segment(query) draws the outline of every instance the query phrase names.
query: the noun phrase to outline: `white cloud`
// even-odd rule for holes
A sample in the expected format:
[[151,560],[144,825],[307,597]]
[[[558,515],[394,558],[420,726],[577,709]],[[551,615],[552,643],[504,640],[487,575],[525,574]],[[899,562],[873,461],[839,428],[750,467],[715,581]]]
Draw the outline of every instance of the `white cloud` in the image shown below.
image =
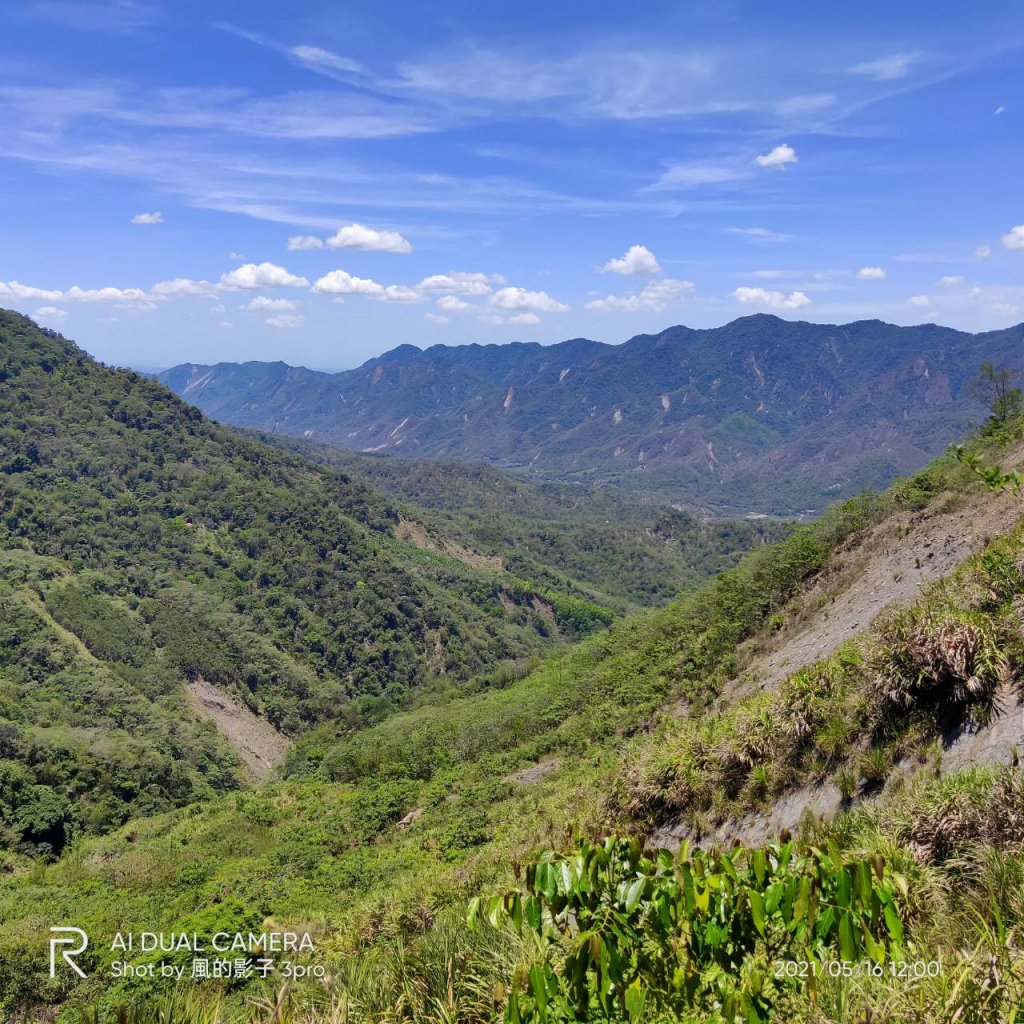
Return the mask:
[[267,318],[265,321],[267,325],[280,329],[296,329],[301,328],[304,324],[305,320],[304,316],[298,314],[282,313]]
[[437,274],[426,277],[415,287],[422,292],[445,292],[466,295],[486,295],[491,293],[493,284],[505,284],[504,278],[499,275],[489,275],[478,272],[451,272],[446,274]]
[[257,296],[251,300],[245,308],[249,310],[266,311],[290,311],[296,308],[294,303],[289,300],[282,298],[271,298],[264,296]]
[[149,298],[145,292],[136,288],[123,289],[115,287],[106,287],[95,289],[83,289],[76,285],[67,290],[64,294],[64,299],[69,301],[92,302],[99,302],[110,301],[123,303],[151,305]]
[[66,311],[53,306],[45,306],[35,310],[35,317],[50,320],[59,320],[64,318],[68,315]]
[[1000,115],[1005,112],[1006,108],[1004,105],[999,105],[994,111],[994,115]]
[[325,246],[323,240],[313,235],[301,235],[288,238],[287,247],[288,251],[297,251],[317,249],[321,249]]
[[362,66],[357,62],[316,46],[306,45],[299,45],[291,48],[288,52],[299,61],[308,65],[315,70],[326,69],[345,72],[358,73],[363,70]]
[[470,308],[470,304],[460,299],[453,295],[444,295],[437,300],[437,305],[439,308],[449,312],[457,312]]
[[152,297],[162,299],[169,299],[184,296],[194,296],[211,297],[219,293],[218,287],[209,281],[180,278],[170,280],[157,283],[150,288],[149,292]]
[[446,316],[437,314],[431,312],[427,312],[424,317],[430,321],[438,323],[448,323],[450,319]]
[[792,275],[793,272],[785,271],[777,269],[766,269],[753,272],[753,276],[764,279],[777,279]]
[[750,172],[738,166],[701,161],[679,162],[668,167],[657,181],[645,187],[645,191],[657,191],[693,188],[704,185],[725,183],[744,179],[750,177]]
[[608,296],[588,302],[585,308],[600,311],[637,312],[648,311],[659,312],[672,302],[676,301],[695,289],[694,283],[686,280],[664,278],[649,283],[640,293],[626,296]]
[[379,231],[357,223],[340,228],[333,236],[325,240],[328,248],[355,248],[371,251],[383,251],[395,253],[411,253],[414,247],[400,234],[392,231]]
[[391,284],[385,287],[377,296],[381,301],[391,302],[408,303],[421,302],[425,300],[424,296],[414,288],[402,285]]
[[990,312],[1000,316],[1016,316],[1019,312],[1019,307],[1013,304],[1007,303],[995,302],[988,307]]
[[989,257],[992,251],[990,246],[986,244],[983,244],[978,246],[974,249],[973,254],[976,258],[983,259]]
[[961,275],[947,275],[941,277],[937,280],[937,284],[943,287],[954,287],[962,285],[965,283],[965,277]]
[[224,287],[246,289],[284,287],[302,287],[310,284],[306,278],[291,274],[283,267],[267,262],[258,264],[248,263],[221,276],[221,283]]
[[849,68],[849,72],[871,78],[877,81],[888,81],[898,79],[907,75],[912,64],[921,59],[922,54],[915,52],[902,52],[860,63]]
[[164,220],[162,213],[158,211],[156,212],[145,212],[134,215],[131,219],[131,223],[137,225],[155,225],[162,224]]
[[514,315],[508,318],[508,323],[513,324],[520,324],[531,325],[540,323],[540,318],[534,313],[528,312]]
[[792,291],[788,296],[780,291],[767,290],[759,287],[744,287],[734,289],[733,296],[744,305],[761,305],[769,308],[786,310],[799,308],[808,305],[811,301],[803,291]]
[[931,303],[930,298],[924,294],[920,294],[911,297],[907,300],[909,304],[918,308],[928,307]]
[[37,288],[32,286],[23,285],[14,280],[7,282],[0,282],[0,297],[5,297],[17,299],[35,299],[53,301],[60,301],[63,297],[63,293],[58,290]]
[[643,245],[632,245],[626,252],[623,257],[609,260],[599,269],[603,272],[610,272],[625,276],[650,275],[659,273],[661,268],[654,254]]
[[510,310],[522,310],[540,312],[567,312],[570,307],[566,304],[552,298],[545,291],[531,291],[517,287],[504,287],[490,297],[491,304],[501,309]]
[[1010,231],[1001,237],[1002,245],[1009,250],[1024,250],[1024,224],[1012,227]]
[[761,167],[784,169],[786,165],[798,162],[798,157],[794,149],[789,144],[782,144],[777,146],[768,153],[756,156],[755,162]]
[[376,296],[383,293],[385,287],[370,279],[365,279],[353,276],[346,271],[339,269],[330,272],[318,279],[312,286],[315,292],[337,295],[352,294],[359,294]]
[[762,227],[750,227],[746,228],[727,228],[728,233],[738,235],[749,239],[754,242],[781,242],[791,240],[793,236],[791,235],[773,231]]
[[229,321],[222,321],[217,325],[223,329],[234,329],[234,324]]
[[228,258],[235,261],[244,261],[245,259],[244,255],[234,251],[229,253]]
[[862,280],[881,280],[887,278],[887,271],[881,267],[866,266],[859,269],[857,273],[857,277]]

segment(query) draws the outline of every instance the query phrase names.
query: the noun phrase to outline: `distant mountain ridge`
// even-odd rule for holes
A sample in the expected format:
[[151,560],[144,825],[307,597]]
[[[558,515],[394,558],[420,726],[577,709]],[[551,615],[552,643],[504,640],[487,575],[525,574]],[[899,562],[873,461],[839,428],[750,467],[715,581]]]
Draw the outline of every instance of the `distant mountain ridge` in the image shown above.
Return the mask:
[[578,338],[545,347],[535,343],[397,348],[352,370],[331,374],[275,363],[182,364],[160,374],[160,380],[211,416],[231,424],[328,443],[360,452],[470,458],[559,479],[598,480],[667,493],[729,511],[791,512],[815,507],[921,467],[984,414],[967,387],[983,360],[1020,367],[1024,355],[1021,326],[975,335],[932,324],[901,327],[874,320],[834,326],[791,321],[760,313],[705,331],[678,326],[613,345]]

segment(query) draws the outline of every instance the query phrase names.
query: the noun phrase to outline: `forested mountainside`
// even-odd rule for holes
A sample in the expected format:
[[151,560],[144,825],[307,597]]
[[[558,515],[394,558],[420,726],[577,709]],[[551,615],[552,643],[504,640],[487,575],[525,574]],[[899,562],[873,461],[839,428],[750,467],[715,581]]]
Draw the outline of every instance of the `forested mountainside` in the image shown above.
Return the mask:
[[[523,674],[531,658],[606,625],[615,616],[597,585],[612,575],[605,564],[639,563],[608,597],[618,610],[657,599],[730,559],[729,545],[759,545],[767,531],[749,524],[678,522],[676,536],[601,534],[601,548],[550,561],[543,550],[509,567],[498,550],[482,552],[446,533],[441,518],[423,527],[409,503],[401,507],[351,471],[328,469],[215,424],[150,378],[100,366],[69,342],[14,313],[0,312],[0,809],[4,810],[0,847],[56,852],[76,834],[114,828],[129,817],[192,802],[245,784],[249,773],[266,774],[297,736],[328,719],[347,729],[378,720],[422,691],[472,690]],[[576,583],[569,570],[590,565],[595,586]],[[648,563],[676,574],[653,583],[643,577]],[[537,578],[517,575],[517,568],[536,569]]]
[[180,365],[159,375],[175,392],[221,421],[294,437],[305,437],[357,451],[477,459],[560,480],[608,481],[730,511],[780,513],[816,509],[921,467],[983,415],[967,387],[982,361],[1021,366],[1021,327],[973,335],[931,324],[903,328],[874,320],[836,326],[787,321],[757,314],[708,331],[677,326],[615,346],[579,339],[544,347],[533,344],[417,348],[406,344],[349,372],[326,374],[276,363]]
[[[625,619],[540,663],[522,679],[506,678],[474,693],[423,694],[418,705],[358,730],[327,722],[298,739],[283,780],[129,823],[110,836],[84,839],[52,865],[18,852],[5,854],[0,882],[0,1008],[18,1018],[76,1020],[74,1005],[89,1001],[95,1014],[202,1024],[351,1024],[583,1020],[644,1024],[773,1021],[804,1024],[882,1019],[900,1024],[1007,1020],[1024,999],[1024,960],[1017,937],[1024,922],[1024,773],[1014,762],[1023,737],[1019,714],[1024,550],[1018,493],[990,491],[967,461],[947,455],[916,477],[842,505],[665,608]],[[210,981],[174,988],[109,975],[118,954],[98,943],[81,959],[89,978],[47,977],[44,950],[48,925],[58,917],[105,937],[131,919],[170,933],[294,928],[317,947],[302,963],[324,965],[324,978]],[[1021,465],[1020,422],[969,443],[971,458]],[[644,856],[643,844],[683,839],[708,850]],[[781,824],[798,833],[798,841],[759,846]],[[788,963],[818,964],[805,973],[776,970]],[[180,950],[164,959],[187,968],[190,954]],[[754,845],[722,850],[734,835]]]
[[406,536],[422,536],[416,526],[426,526],[426,544],[455,543],[480,554],[501,559],[508,572],[553,588],[580,588],[592,598],[613,608],[650,606],[663,603],[710,574],[735,565],[745,550],[785,537],[793,523],[775,518],[723,519],[702,515],[702,510],[673,507],[666,500],[606,486],[534,480],[481,463],[449,459],[414,459],[356,454],[337,447],[262,435],[264,440],[368,481],[395,503],[407,521],[399,528]]

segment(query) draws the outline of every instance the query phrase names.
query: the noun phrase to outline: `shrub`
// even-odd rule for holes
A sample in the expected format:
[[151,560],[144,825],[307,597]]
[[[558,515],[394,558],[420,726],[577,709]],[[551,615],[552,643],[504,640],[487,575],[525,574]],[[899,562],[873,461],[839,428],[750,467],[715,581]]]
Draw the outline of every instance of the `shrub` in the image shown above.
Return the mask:
[[987,616],[958,612],[940,614],[930,610],[913,609],[894,616],[879,631],[877,651],[877,674],[870,692],[876,706],[877,724],[883,730],[919,711],[935,716],[943,729],[964,723],[985,724],[992,715],[998,686],[1007,677],[1010,667],[995,625]]

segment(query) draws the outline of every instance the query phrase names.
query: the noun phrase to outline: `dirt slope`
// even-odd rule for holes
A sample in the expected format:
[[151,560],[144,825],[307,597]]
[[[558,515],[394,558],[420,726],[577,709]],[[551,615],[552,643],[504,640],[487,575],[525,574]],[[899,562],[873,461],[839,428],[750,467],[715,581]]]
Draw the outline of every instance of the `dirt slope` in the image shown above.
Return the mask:
[[[865,630],[879,614],[911,604],[925,586],[942,578],[993,538],[1010,530],[1024,514],[1024,497],[1005,491],[991,492],[973,491],[969,498],[942,493],[923,510],[899,513],[856,536],[836,552],[826,570],[784,610],[785,625],[777,632],[764,631],[741,647],[741,672],[725,689],[720,702],[725,706],[757,691],[774,689],[793,673],[827,656]],[[843,806],[838,788],[828,779],[791,790],[779,799],[769,813],[725,822],[706,840],[756,845],[767,841],[785,828],[795,832],[807,814],[827,820]],[[960,731],[945,738],[939,766],[942,773],[992,761],[1009,762],[1024,751],[1024,713],[1009,691],[1001,697],[1002,712],[989,727],[976,732]],[[682,822],[663,826],[650,837],[656,846],[678,847],[681,840],[694,838]],[[1018,468],[1024,461],[1024,446],[1019,446],[1003,463]],[[912,773],[919,765],[908,762],[897,776]]]
[[[757,688],[774,689],[791,673],[826,656],[867,628],[880,612],[912,604],[924,586],[943,577],[992,538],[1009,530],[1024,513],[1024,499],[1010,492],[972,492],[969,502],[954,494],[941,494],[923,510],[901,512],[853,538],[835,554],[828,568],[785,610],[786,625],[776,633],[762,633],[740,648],[742,671],[725,695],[729,702]],[[1024,460],[1024,446],[1016,449],[1004,464],[1018,467]]]
[[290,747],[290,741],[275,729],[270,723],[256,715],[212,684],[201,678],[187,685],[187,695],[190,704],[196,712],[213,723],[235,751],[253,780],[262,781],[284,760]]

